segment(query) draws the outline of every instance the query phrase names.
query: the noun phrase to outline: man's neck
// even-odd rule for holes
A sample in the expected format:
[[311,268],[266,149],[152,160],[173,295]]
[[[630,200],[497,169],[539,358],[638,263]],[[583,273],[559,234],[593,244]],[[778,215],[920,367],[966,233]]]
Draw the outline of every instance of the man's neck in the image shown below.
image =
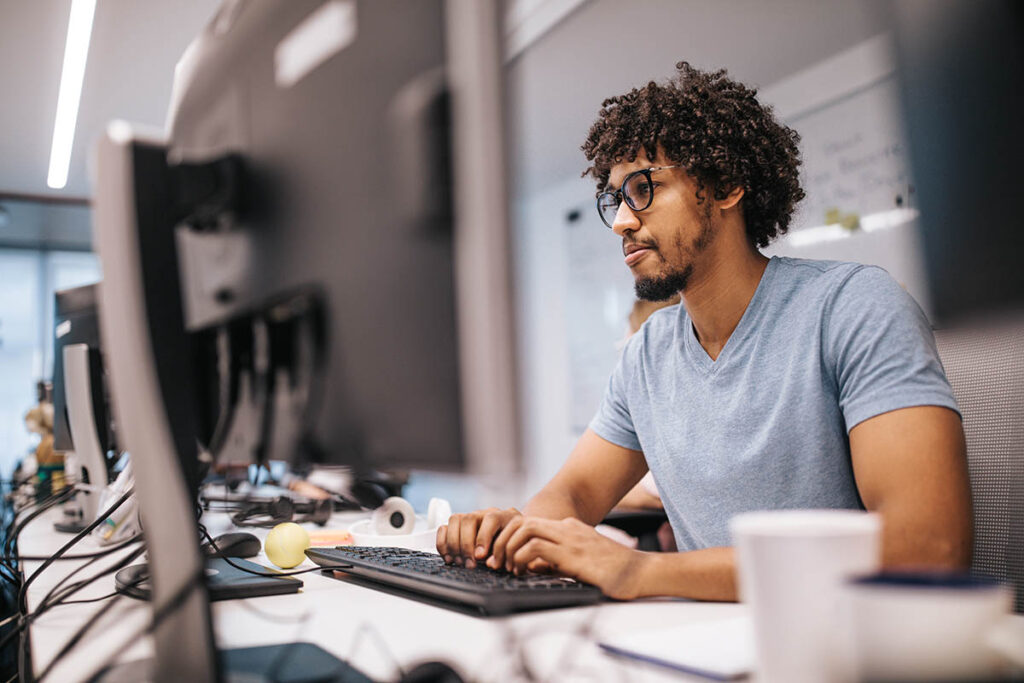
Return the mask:
[[708,259],[706,270],[699,276],[691,280],[683,294],[683,301],[692,321],[699,341],[712,360],[716,360],[738,324],[755,293],[767,266],[769,259],[748,245],[746,249],[724,250]]

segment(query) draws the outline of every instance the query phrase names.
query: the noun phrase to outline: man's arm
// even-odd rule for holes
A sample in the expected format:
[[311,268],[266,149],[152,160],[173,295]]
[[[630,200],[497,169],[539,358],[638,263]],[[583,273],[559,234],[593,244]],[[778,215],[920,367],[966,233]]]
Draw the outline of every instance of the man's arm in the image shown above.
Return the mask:
[[614,506],[647,472],[647,466],[642,453],[613,444],[587,429],[575,446],[565,464],[548,484],[530,500],[524,510],[524,515],[555,519],[574,517],[592,525],[598,524]]
[[[963,432],[959,417],[950,409],[931,405],[895,410],[866,420],[849,432],[855,478],[866,509],[880,514],[883,520],[882,561],[885,568],[915,567],[967,569],[972,551],[972,517]],[[638,553],[607,540],[577,520],[550,520],[526,519],[505,545],[505,566],[520,573],[542,561],[556,571],[598,585],[608,596],[623,599],[657,595],[669,595],[708,600],[736,600],[735,557],[732,548],[713,548],[681,553]]]
[[[610,597],[620,599],[670,595],[706,600],[736,600],[735,569],[732,548],[712,548],[684,553],[652,553],[633,550],[601,535],[593,528],[643,475],[647,469],[642,453],[616,446],[587,430],[560,471],[526,506],[523,515],[507,520],[495,539],[489,556],[476,553],[489,567],[522,573],[531,570],[549,570],[594,584]],[[482,536],[487,537],[490,530],[480,526]]]
[[523,519],[503,549],[505,568],[519,574],[539,567],[598,586],[606,596],[622,600],[654,596],[673,596],[712,601],[735,601],[737,597],[733,548],[720,547],[677,553],[639,552],[626,547],[601,535],[591,526],[577,519],[552,520],[530,517]]
[[967,569],[971,559],[973,539],[971,498],[966,461],[966,450],[961,420],[953,410],[936,406],[920,406],[891,411],[866,420],[850,430],[850,447],[855,478],[865,508],[881,514],[883,566],[887,568],[916,567]]
[[[492,509],[451,516],[447,525],[438,528],[437,551],[449,562],[471,566],[491,556],[496,543],[502,547],[525,515],[549,519],[577,518],[592,525],[598,523],[614,505],[648,471],[642,452],[621,447],[603,439],[588,429],[579,440],[564,465],[549,483],[531,499],[522,513],[514,509],[504,510]],[[496,569],[504,562],[489,562]]]

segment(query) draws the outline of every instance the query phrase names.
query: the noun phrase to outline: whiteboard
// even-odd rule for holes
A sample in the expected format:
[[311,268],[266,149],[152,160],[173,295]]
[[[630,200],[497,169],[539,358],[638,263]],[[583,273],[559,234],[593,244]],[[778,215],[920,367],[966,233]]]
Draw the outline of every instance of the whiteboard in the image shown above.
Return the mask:
[[[892,37],[884,33],[794,75],[763,91],[761,97],[774,106],[781,120],[801,134],[800,148],[803,161],[801,180],[806,196],[798,207],[788,235],[770,245],[765,254],[850,261],[882,266],[913,296],[928,315],[932,311],[924,271],[911,168],[902,117],[899,80]],[[850,230],[829,225],[839,219]]]
[[834,222],[835,217],[863,216],[908,206],[912,203],[908,153],[900,115],[898,83],[894,73],[882,79],[809,112],[789,119],[785,122],[800,133],[803,158],[802,180],[806,196],[799,208],[791,229],[798,230]]

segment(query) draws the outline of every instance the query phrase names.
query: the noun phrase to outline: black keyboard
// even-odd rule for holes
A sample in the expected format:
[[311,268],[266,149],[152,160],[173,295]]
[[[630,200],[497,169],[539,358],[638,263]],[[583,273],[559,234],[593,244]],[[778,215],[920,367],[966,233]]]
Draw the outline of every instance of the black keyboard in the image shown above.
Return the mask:
[[602,595],[597,587],[567,578],[532,574],[521,576],[495,571],[483,566],[471,569],[462,566],[446,565],[438,554],[391,547],[339,546],[335,548],[309,548],[305,553],[313,562],[326,567],[345,567],[344,572],[379,584],[450,603],[473,608],[487,615],[507,614],[511,612],[591,604],[601,601]]

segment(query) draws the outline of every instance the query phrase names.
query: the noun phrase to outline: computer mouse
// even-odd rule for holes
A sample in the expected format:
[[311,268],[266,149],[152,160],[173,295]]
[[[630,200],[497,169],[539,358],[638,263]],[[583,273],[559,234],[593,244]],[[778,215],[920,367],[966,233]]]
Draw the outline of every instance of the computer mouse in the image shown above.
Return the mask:
[[203,552],[209,556],[219,555],[228,557],[247,558],[258,555],[263,547],[259,538],[250,532],[228,532],[217,536],[214,540],[217,550],[209,543],[203,545]]
[[464,683],[464,679],[448,664],[438,661],[428,661],[417,665],[402,676],[399,683]]

